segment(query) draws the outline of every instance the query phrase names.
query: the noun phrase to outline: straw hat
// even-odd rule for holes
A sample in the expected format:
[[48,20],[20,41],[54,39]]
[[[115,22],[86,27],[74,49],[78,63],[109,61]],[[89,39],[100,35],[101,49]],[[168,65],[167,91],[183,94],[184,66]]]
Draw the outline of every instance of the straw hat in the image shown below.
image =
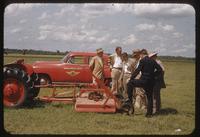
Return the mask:
[[95,52],[100,53],[104,51],[102,48],[101,48],[95,50],[97,51]]
[[156,52],[152,52],[154,53],[150,53],[148,56],[150,57],[157,56],[158,53]]

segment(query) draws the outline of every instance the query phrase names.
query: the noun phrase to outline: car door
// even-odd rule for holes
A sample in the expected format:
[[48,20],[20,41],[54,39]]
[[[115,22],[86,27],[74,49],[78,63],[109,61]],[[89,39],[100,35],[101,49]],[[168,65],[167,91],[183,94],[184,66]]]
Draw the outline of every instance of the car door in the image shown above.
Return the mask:
[[[103,54],[104,66],[104,77],[106,78],[110,78],[111,76],[110,67],[108,63],[108,56],[104,55]],[[93,56],[89,56],[88,59],[88,64],[90,62]]]
[[71,56],[65,64],[64,62],[62,67],[63,81],[66,82],[73,82],[88,83],[92,82],[92,79],[91,72],[87,63],[87,58],[86,56],[82,56],[78,55],[80,56]]

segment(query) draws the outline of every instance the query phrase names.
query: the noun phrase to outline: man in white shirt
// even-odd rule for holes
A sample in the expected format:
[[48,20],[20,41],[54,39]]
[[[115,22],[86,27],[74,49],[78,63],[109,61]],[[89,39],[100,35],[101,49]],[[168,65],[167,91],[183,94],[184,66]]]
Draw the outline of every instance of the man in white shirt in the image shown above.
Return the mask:
[[120,47],[116,47],[115,52],[115,53],[110,56],[111,69],[112,69],[111,73],[112,81],[112,86],[111,90],[114,94],[119,93],[119,83],[120,77],[122,70],[122,48]]

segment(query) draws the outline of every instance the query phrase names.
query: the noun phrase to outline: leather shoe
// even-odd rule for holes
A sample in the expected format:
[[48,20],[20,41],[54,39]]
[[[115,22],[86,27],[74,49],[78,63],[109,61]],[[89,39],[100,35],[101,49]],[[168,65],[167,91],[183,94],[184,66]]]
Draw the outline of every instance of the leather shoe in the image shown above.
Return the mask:
[[160,113],[156,111],[153,115],[158,116],[159,114]]
[[151,114],[146,114],[145,116],[146,118],[150,118],[154,116]]

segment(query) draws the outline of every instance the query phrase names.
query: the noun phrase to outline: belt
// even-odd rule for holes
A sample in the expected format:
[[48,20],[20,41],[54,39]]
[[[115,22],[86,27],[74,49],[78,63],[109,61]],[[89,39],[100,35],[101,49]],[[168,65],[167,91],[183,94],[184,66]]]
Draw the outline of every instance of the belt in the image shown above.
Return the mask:
[[130,73],[123,73],[126,74],[132,74]]
[[115,69],[122,70],[122,68],[118,68],[114,67],[112,68]]

